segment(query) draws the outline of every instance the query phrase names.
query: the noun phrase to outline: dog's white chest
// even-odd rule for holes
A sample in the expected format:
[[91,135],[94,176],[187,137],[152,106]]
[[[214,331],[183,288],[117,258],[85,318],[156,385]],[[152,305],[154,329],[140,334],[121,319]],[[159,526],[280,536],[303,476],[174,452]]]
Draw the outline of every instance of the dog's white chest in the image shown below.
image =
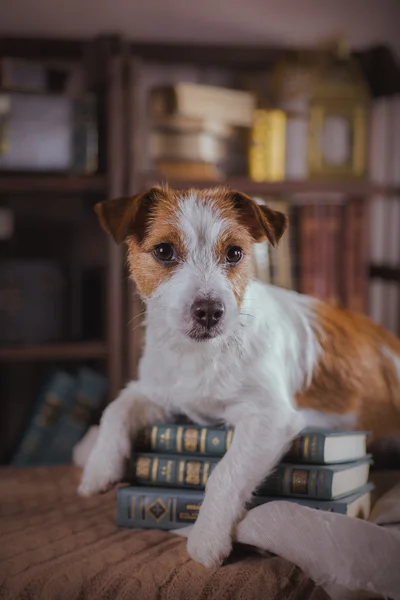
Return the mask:
[[216,360],[206,356],[196,354],[184,356],[169,355],[166,360],[161,361],[161,357],[151,355],[144,354],[141,366],[140,379],[144,384],[149,395],[155,401],[192,415],[198,415],[197,420],[201,421],[214,420],[222,417],[227,402],[236,396],[240,391],[243,378],[238,359],[232,356],[220,357]]

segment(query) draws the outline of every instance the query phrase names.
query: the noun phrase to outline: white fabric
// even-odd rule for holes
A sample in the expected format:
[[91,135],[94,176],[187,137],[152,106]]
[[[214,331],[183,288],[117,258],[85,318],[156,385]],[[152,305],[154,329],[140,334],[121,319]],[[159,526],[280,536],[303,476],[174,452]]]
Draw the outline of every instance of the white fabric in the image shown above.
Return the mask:
[[[238,525],[236,540],[283,557],[297,565],[318,584],[324,587],[332,598],[343,599],[365,597],[363,593],[368,592],[368,598],[375,596],[390,598],[394,600],[400,599],[400,483],[378,501],[368,522],[338,514],[319,511],[284,501],[272,502],[249,511],[243,521]],[[190,531],[190,527],[173,532],[182,535],[187,536]]]

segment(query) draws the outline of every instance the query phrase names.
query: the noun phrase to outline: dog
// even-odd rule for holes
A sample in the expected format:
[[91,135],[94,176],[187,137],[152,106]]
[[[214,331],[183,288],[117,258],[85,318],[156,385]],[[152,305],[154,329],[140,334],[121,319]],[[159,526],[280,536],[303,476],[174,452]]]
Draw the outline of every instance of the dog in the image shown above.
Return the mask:
[[188,539],[188,554],[206,567],[219,566],[230,553],[236,524],[243,518],[245,505],[254,490],[271,471],[297,434],[306,426],[367,429],[377,435],[400,431],[400,340],[362,315],[333,307],[315,298],[261,283],[253,278],[252,244],[266,240],[275,248],[287,228],[287,216],[255,201],[245,194],[220,187],[203,190],[174,190],[167,187],[154,187],[133,197],[100,202],[95,208],[102,226],[118,243],[127,242],[129,271],[146,305],[147,323],[144,352],[140,364],[138,381],[132,381],[104,411],[97,440],[84,468],[78,493],[87,496],[107,489],[123,477],[126,459],[130,456],[132,440],[139,429],[155,422],[169,420],[178,412],[199,424],[222,422],[235,428],[231,446],[209,479],[202,507]]

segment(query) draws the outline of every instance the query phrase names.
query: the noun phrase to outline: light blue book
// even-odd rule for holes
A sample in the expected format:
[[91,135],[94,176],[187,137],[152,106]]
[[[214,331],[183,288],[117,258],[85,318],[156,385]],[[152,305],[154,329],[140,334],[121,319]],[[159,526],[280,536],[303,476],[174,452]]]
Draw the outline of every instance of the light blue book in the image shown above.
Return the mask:
[[86,367],[79,369],[76,385],[76,393],[73,402],[60,418],[58,425],[53,434],[52,439],[42,463],[43,464],[67,464],[71,462],[73,447],[78,443],[85,433],[92,422],[93,418],[104,402],[107,389],[107,379],[101,374]]
[[43,453],[45,453],[62,414],[73,402],[75,397],[75,378],[63,371],[55,371],[44,385],[37,402],[30,422],[19,446],[11,462],[12,465],[19,466],[36,465],[41,463]]

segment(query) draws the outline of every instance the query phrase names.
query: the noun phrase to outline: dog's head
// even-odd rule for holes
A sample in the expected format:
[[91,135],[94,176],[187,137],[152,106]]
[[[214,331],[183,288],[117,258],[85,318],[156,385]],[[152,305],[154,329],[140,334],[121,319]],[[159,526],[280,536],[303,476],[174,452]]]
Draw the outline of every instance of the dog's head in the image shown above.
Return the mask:
[[206,341],[230,333],[239,321],[239,315],[245,289],[253,273],[252,244],[266,239],[275,247],[287,227],[287,216],[264,205],[259,205],[243,193],[220,188],[186,191],[155,187],[143,193],[133,197],[100,202],[95,208],[104,229],[111,234],[117,243],[127,241],[129,268],[141,295],[163,318],[168,328],[196,341]]

